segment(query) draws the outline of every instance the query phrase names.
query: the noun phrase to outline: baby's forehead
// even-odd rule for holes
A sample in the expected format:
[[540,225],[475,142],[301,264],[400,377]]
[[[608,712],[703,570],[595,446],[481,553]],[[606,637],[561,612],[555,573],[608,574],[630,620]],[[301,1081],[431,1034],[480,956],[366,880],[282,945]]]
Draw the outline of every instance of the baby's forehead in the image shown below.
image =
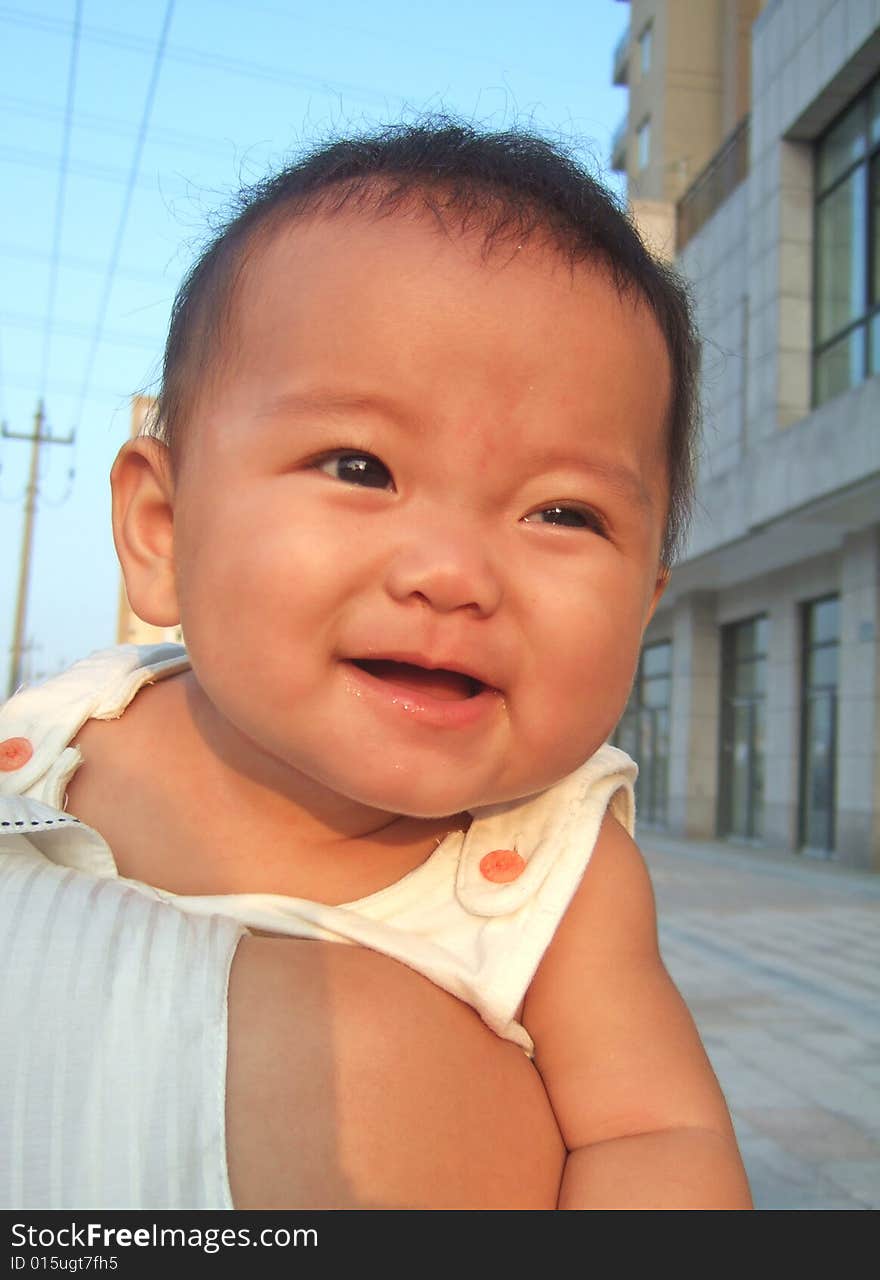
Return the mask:
[[[667,365],[665,342],[647,305],[632,291],[622,293],[603,264],[592,261],[574,263],[545,240],[494,242],[487,253],[482,227],[451,232],[425,216],[366,217],[348,212],[343,216],[308,215],[271,229],[250,250],[240,269],[231,345],[224,366],[228,383],[244,377],[256,397],[271,383],[329,390],[330,398],[382,390],[414,398],[423,392],[438,401],[438,382],[471,379],[475,366],[483,379],[480,396],[495,382],[494,404],[505,404],[503,382],[509,383],[509,400],[528,394],[534,380],[538,396],[552,379],[560,397],[594,398],[599,387],[636,379],[639,365],[634,350]],[[454,397],[446,387],[442,398],[450,406]],[[658,421],[653,402],[649,418]]]
[[580,254],[537,221],[523,228],[495,225],[490,218],[463,220],[451,213],[440,214],[413,201],[389,210],[378,210],[368,206],[329,211],[319,208],[273,219],[256,231],[241,256],[236,283],[265,285],[267,276],[318,251],[330,258],[355,252],[366,269],[384,270],[388,260],[403,257],[415,239],[434,246],[439,260],[449,247],[466,258],[474,270],[498,271],[525,251],[540,253],[546,272],[554,273],[561,268],[570,272],[577,266],[600,266],[600,255]]
[[[464,221],[412,202],[390,210],[356,207],[333,211],[307,209],[292,216],[274,218],[256,230],[239,255],[223,311],[225,326],[234,336],[278,294],[298,295],[323,305],[339,300],[355,285],[385,287],[403,273],[421,270],[428,277],[454,269],[480,287],[479,277],[495,278],[526,263],[538,283],[553,281],[561,291],[570,292],[585,274],[624,304],[623,323],[633,311],[652,311],[637,282],[622,276],[602,253],[585,251],[536,219],[522,226],[497,223],[490,218]],[[469,299],[464,288],[459,302],[464,311]],[[657,328],[653,314],[648,327]]]

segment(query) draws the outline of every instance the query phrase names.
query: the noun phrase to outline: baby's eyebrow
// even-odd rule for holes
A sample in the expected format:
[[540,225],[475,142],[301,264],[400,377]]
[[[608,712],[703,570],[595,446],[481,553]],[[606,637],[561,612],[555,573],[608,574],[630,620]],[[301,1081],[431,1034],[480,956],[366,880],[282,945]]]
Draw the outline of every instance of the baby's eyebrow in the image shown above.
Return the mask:
[[344,412],[374,413],[399,422],[408,418],[405,408],[391,397],[376,393],[348,392],[321,388],[315,390],[287,392],[275,397],[257,411],[257,418],[321,414],[329,416]]
[[528,459],[536,474],[543,471],[572,469],[586,472],[625,498],[633,501],[649,515],[654,513],[656,506],[654,496],[637,471],[624,463],[578,455],[550,453],[546,452],[537,452]]

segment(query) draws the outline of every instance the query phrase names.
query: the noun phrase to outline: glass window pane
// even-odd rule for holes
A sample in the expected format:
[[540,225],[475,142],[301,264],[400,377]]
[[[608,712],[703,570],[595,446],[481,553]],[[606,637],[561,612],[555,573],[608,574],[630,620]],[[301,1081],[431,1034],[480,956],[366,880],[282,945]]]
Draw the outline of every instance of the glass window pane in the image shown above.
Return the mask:
[[827,850],[832,848],[833,795],[834,779],[833,759],[834,703],[831,694],[809,699],[805,706],[805,743],[804,844],[809,848]]
[[750,785],[750,766],[751,708],[744,706],[735,708],[733,720],[733,747],[731,763],[731,791],[730,834],[746,837],[749,833]]
[[737,665],[735,676],[734,693],[737,698],[751,698],[759,692],[756,687],[756,667],[761,664],[749,661]]
[[666,819],[668,784],[668,711],[655,711],[643,717],[642,751],[638,784],[638,805],[641,818],[654,823],[663,823]]
[[819,151],[819,190],[824,190],[850,165],[865,153],[866,133],[865,110],[865,102],[862,98],[829,133],[821,144]]
[[614,736],[615,744],[634,759],[638,758],[638,718],[635,714],[628,711],[619,723]]
[[871,96],[869,112],[870,120],[871,141],[874,143],[880,141],[880,82],[874,86]]
[[838,645],[828,645],[811,651],[809,656],[807,677],[810,688],[831,688],[837,686],[838,676]]
[[870,209],[872,247],[871,251],[873,263],[871,286],[871,303],[880,302],[880,156],[876,156],[873,161],[871,175],[871,211]]
[[649,23],[643,31],[639,39],[641,71],[642,75],[646,74],[650,71],[652,51],[652,25]]
[[643,713],[639,722],[639,746],[636,758],[639,764],[639,803],[650,795],[650,780],[654,757],[654,717],[648,713]]
[[767,664],[766,659],[762,658],[757,660],[752,664],[754,669],[753,680],[753,692],[755,697],[764,697],[766,692],[766,678]]
[[650,119],[645,119],[637,130],[637,157],[638,167],[640,170],[645,169],[648,165],[650,157]]
[[816,404],[821,404],[859,382],[863,379],[865,330],[860,326],[839,342],[824,351],[816,360],[815,389]]
[[768,650],[769,632],[769,620],[765,617],[758,617],[754,623],[755,633],[754,650],[756,654],[766,655]]
[[762,616],[724,629],[722,684],[724,695],[722,714],[721,774],[720,780],[721,804],[719,815],[722,833],[749,839],[760,836],[763,822],[764,768],[763,694],[768,663],[763,655],[769,636],[769,620]]
[[736,625],[734,634],[735,640],[734,649],[736,658],[738,662],[751,657],[754,651],[754,644],[755,634],[753,620]]
[[661,784],[662,800],[664,811],[666,803],[666,793],[668,789],[668,773],[670,722],[670,713],[666,708],[657,712],[655,747],[659,777]]
[[753,712],[751,754],[752,776],[751,805],[751,818],[750,829],[748,833],[750,837],[760,839],[763,834],[764,794],[765,787],[764,770],[765,741],[764,718],[764,708],[762,703],[755,703],[752,708]]
[[866,276],[866,212],[866,171],[862,166],[821,202],[817,210],[817,340],[822,343],[864,313]]
[[764,696],[766,687],[766,659],[759,658],[738,664],[735,676],[735,686],[734,693],[737,698],[757,699]]
[[738,661],[766,654],[767,650],[769,633],[769,621],[764,615],[736,625],[735,630],[735,654]]
[[871,374],[880,373],[880,312],[872,318],[870,326],[870,370]]
[[668,677],[656,677],[644,682],[643,687],[643,706],[657,708],[667,708],[670,703],[670,682]]
[[839,599],[835,597],[812,603],[809,607],[809,618],[808,639],[811,644],[820,643],[839,639]]
[[665,642],[648,646],[643,650],[642,659],[642,671],[644,676],[649,678],[655,675],[666,674],[670,671],[671,649],[671,643]]

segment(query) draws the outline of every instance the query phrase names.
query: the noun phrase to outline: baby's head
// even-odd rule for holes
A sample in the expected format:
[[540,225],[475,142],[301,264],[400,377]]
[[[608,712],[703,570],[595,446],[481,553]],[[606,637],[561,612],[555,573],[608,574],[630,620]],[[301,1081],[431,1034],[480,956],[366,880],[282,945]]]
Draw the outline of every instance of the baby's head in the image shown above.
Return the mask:
[[648,304],[667,344],[672,382],[665,426],[669,495],[663,542],[663,563],[671,567],[686,532],[692,501],[694,447],[698,412],[696,385],[700,354],[686,294],[678,277],[650,254],[610,194],[559,148],[538,137],[522,133],[483,134],[462,125],[400,127],[322,147],[289,168],[240,194],[238,207],[189,272],[176,297],[164,359],[163,378],[151,429],[176,455],[182,447],[194,403],[221,377],[227,342],[234,348],[236,334],[235,289],[252,255],[276,233],[308,214],[335,214],[347,209],[378,219],[421,208],[447,234],[466,229],[482,237],[485,256],[512,250],[535,237],[548,243],[571,265],[591,263],[602,268],[619,291]]
[[569,159],[538,138],[446,126],[405,128],[324,148],[256,189],[192,270],[174,303],[155,436],[127,446],[115,470],[115,532],[133,606],[152,622],[182,621],[200,688],[219,721],[310,784],[375,808],[430,817],[532,793],[571,771],[606,739],[624,707],[641,640],[685,527],[691,498],[698,350],[685,294],[671,272],[651,258],[611,198]]

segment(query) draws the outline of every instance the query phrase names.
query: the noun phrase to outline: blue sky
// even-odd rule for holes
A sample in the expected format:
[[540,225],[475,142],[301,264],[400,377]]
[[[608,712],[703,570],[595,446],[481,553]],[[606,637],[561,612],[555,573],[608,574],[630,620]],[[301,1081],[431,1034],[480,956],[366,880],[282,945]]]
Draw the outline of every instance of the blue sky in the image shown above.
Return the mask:
[[[2,228],[0,232],[0,417],[12,432],[30,431],[37,400],[45,396],[46,426],[57,437],[76,431],[76,444],[43,450],[27,627],[29,672],[34,678],[115,640],[118,576],[109,529],[108,467],[128,432],[131,394],[153,385],[173,296],[217,212],[242,183],[252,182],[311,142],[337,133],[444,109],[496,129],[519,123],[575,142],[583,157],[619,191],[607,168],[612,133],[626,110],[625,92],[611,86],[612,51],[629,20],[629,6],[616,0],[372,0],[327,0],[319,6],[286,0],[20,0],[0,6]],[[4,438],[0,443],[0,535],[5,552],[0,569],[0,643],[4,657],[0,691],[5,689],[17,580],[29,445]]]

